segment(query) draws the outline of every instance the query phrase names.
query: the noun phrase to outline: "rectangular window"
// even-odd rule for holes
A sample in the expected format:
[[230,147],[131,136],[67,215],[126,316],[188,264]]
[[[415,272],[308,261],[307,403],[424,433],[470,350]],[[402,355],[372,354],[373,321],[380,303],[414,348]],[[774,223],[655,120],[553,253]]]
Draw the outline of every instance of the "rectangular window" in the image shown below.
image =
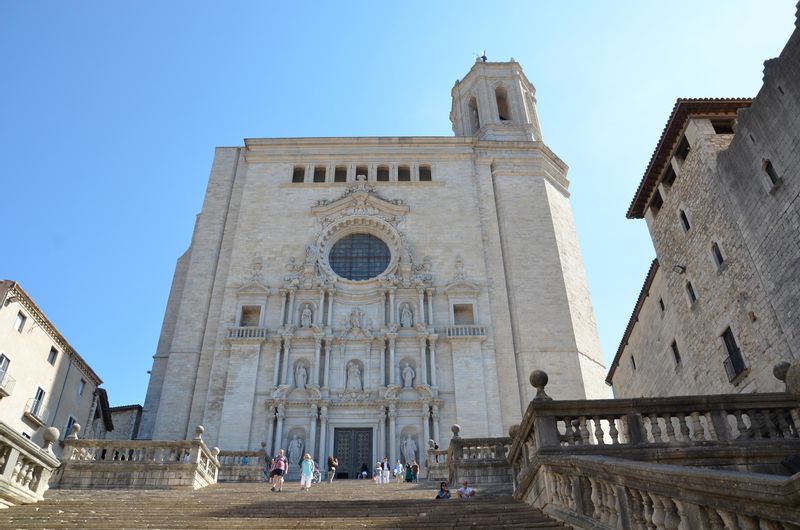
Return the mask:
[[691,227],[687,216],[684,210],[680,210],[679,212],[679,216],[681,221],[682,226],[685,232],[689,231]]
[[29,440],[31,439],[31,435],[30,434],[26,432],[23,432],[21,433],[23,437]]
[[343,166],[336,166],[334,173],[334,182],[346,182],[347,178],[347,168]]
[[313,181],[315,183],[324,183],[326,176],[326,168],[323,166],[314,166]]
[[305,166],[295,166],[293,170],[292,179],[292,183],[303,183],[305,178]]
[[357,166],[356,171],[356,177],[360,176],[358,175],[363,175],[367,180],[369,175],[368,167],[366,166]]
[[14,329],[19,332],[21,333],[25,325],[27,318],[22,312],[18,312],[18,313],[15,320]]
[[398,181],[410,181],[411,179],[411,174],[409,166],[399,166],[398,169]]
[[725,119],[711,120],[712,127],[714,128],[715,134],[734,134],[734,124],[735,120],[732,118],[727,118]]
[[46,393],[41,387],[38,387],[34,397],[31,403],[30,409],[30,413],[38,418],[43,408],[43,404]]
[[769,159],[763,159],[763,170],[767,175],[770,182],[774,189],[778,184],[782,181],[775,170],[773,165]]
[[715,241],[712,245],[712,254],[717,267],[720,267],[725,261],[718,244]]
[[85,389],[86,385],[86,381],[84,379],[80,379],[80,381],[78,387],[78,397],[83,396]]
[[454,325],[474,325],[474,313],[472,304],[453,304],[453,313]]
[[745,370],[745,365],[743,357],[730,327],[729,327],[723,332],[722,337],[727,353],[727,357],[724,362],[725,369],[730,381],[732,381]]
[[432,176],[431,167],[427,165],[421,165],[419,168],[419,181],[432,181]]
[[676,159],[682,163],[687,157],[691,149],[691,147],[686,137],[683,136],[676,150],[674,155]]
[[657,215],[663,205],[663,198],[657,189],[654,194],[653,198],[650,203],[650,210],[652,215],[655,216]]
[[376,181],[389,181],[389,168],[386,166],[380,166],[377,169]]
[[659,298],[659,301],[658,301],[660,309],[662,313],[665,311],[665,305],[663,299],[664,298]]
[[260,324],[261,306],[255,305],[247,305],[241,307],[240,324],[241,327],[258,327]]
[[58,352],[54,347],[51,347],[50,351],[48,355],[48,360],[47,358],[48,363],[54,366],[57,358]]
[[632,368],[634,371],[637,369],[635,359],[633,355],[632,354],[630,358],[631,362]]
[[696,293],[692,284],[690,281],[687,281],[685,286],[687,294],[689,298],[691,304],[694,304],[697,300],[697,298]]
[[67,421],[65,428],[64,433],[62,436],[62,440],[67,438],[71,433],[72,426],[77,422],[76,418],[70,415]]
[[671,344],[671,348],[676,365],[682,364],[681,363],[681,358],[679,350],[676,341],[673,340]]
[[671,164],[669,164],[666,170],[664,175],[663,182],[666,186],[671,187],[674,183],[676,179],[676,174]]
[[0,386],[2,386],[4,377],[8,370],[10,363],[10,359],[6,356],[4,354],[0,354]]

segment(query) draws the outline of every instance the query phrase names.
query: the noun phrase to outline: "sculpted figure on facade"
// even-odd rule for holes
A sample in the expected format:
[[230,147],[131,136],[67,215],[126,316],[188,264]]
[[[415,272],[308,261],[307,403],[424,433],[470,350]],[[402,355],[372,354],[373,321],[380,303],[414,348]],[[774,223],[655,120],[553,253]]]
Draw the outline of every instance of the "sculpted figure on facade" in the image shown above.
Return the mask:
[[414,370],[407,361],[402,372],[403,384],[404,388],[411,388],[413,385],[413,381],[416,375]]
[[406,302],[403,306],[401,312],[401,326],[407,328],[413,327],[413,314],[411,309],[409,303]]
[[299,436],[295,435],[289,444],[288,448],[288,452],[290,467],[289,469],[292,469],[294,465],[298,464],[302,458],[303,443],[299,438]]
[[407,463],[413,462],[416,458],[417,445],[411,436],[407,434],[407,437],[403,440],[401,448],[405,459]]
[[347,366],[347,375],[346,390],[351,391],[359,392],[363,389],[362,382],[362,376],[361,371],[358,365],[355,361],[350,361]]
[[301,316],[301,327],[310,328],[312,325],[313,320],[312,319],[313,316],[312,311],[310,304],[306,303],[302,311]]
[[308,378],[308,373],[306,369],[304,364],[300,363],[297,368],[295,378],[297,388],[304,389],[306,386]]

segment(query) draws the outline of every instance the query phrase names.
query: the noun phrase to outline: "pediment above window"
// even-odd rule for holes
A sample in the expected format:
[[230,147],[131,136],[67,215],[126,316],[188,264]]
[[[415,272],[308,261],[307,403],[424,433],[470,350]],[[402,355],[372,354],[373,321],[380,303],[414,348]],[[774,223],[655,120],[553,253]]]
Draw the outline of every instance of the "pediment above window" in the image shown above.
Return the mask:
[[388,200],[379,196],[376,192],[373,184],[364,180],[360,180],[351,184],[343,196],[333,201],[321,200],[311,209],[311,213],[319,218],[323,226],[330,224],[344,217],[377,217],[395,226],[403,221],[405,216],[409,211],[409,207],[400,199]]

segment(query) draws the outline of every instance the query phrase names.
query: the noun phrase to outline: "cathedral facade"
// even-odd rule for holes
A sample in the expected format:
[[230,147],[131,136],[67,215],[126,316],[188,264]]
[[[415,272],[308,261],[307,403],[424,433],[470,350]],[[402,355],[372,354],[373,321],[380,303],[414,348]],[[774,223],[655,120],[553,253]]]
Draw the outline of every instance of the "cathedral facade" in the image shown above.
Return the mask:
[[570,206],[566,166],[543,142],[536,111],[535,89],[514,60],[507,62],[479,62],[452,88],[452,137],[394,137],[247,139],[243,147],[217,149],[202,210],[197,220],[190,248],[178,261],[144,406],[140,438],[183,439],[202,423],[209,443],[225,450],[255,449],[265,442],[269,453],[286,448],[291,460],[307,451],[322,463],[330,453],[340,457],[342,476],[353,476],[357,468],[383,458],[423,461],[429,438],[446,445],[451,424],[458,423],[464,437],[501,436],[519,420],[533,394],[527,378],[533,369],[543,369],[552,376],[548,391],[555,399],[607,398],[601,352]]

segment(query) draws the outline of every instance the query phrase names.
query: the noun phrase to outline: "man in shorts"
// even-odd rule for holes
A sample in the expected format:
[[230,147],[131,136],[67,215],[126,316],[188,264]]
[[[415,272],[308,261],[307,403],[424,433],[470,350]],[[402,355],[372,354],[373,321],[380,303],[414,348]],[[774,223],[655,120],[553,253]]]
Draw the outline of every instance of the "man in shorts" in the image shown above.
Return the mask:
[[286,460],[284,449],[280,449],[277,456],[273,459],[271,475],[273,478],[273,484],[271,491],[281,492],[288,461]]

